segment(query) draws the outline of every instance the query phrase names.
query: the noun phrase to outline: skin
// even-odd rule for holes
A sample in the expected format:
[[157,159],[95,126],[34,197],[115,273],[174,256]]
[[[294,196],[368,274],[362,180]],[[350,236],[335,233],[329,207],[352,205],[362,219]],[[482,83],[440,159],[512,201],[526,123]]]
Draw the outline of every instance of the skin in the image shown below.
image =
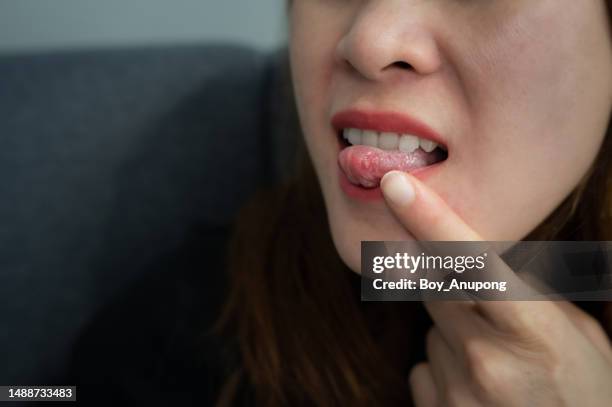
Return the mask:
[[[336,249],[348,267],[360,273],[360,240],[520,240],[546,218],[578,184],[598,153],[609,121],[612,104],[612,50],[608,17],[603,0],[504,0],[482,1],[434,0],[295,0],[290,10],[290,57],[298,112],[306,142],[320,181]],[[546,406],[569,405],[612,405],[612,361],[610,344],[599,323],[568,302],[506,302],[454,303],[437,301],[424,304],[435,323],[427,338],[428,362],[416,366],[409,377],[417,406],[454,405]],[[366,203],[346,197],[338,185],[337,141],[329,122],[334,113],[352,107],[407,112],[441,133],[449,151],[449,159],[423,182],[406,173],[388,173],[381,185],[386,200]],[[414,193],[410,200],[398,204],[391,176],[403,176]],[[396,62],[410,64],[410,70],[399,66]]]
[[[398,223],[384,202],[364,204],[345,196],[338,184],[337,140],[329,122],[333,114],[350,107],[357,107],[406,112],[425,122],[445,138],[450,156],[441,169],[427,179],[427,184],[449,204],[452,209],[487,240],[520,240],[538,225],[570,193],[593,161],[605,134],[612,104],[612,54],[608,22],[603,1],[547,0],[432,0],[428,1],[386,0],[295,0],[290,10],[290,57],[298,111],[305,139],[322,187],[334,242],[341,257],[350,268],[359,273],[361,240],[409,240],[415,237]],[[393,64],[398,61],[410,64],[413,69],[404,69]]]

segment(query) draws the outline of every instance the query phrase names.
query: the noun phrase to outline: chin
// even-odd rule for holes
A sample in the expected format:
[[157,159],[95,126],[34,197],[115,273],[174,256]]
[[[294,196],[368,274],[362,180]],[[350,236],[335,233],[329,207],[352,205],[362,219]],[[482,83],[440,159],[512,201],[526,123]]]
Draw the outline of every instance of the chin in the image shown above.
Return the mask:
[[415,240],[413,236],[404,229],[402,225],[398,223],[394,216],[386,209],[381,213],[376,213],[379,211],[373,211],[368,214],[352,214],[348,211],[338,208],[339,209],[329,211],[330,227],[331,235],[336,249],[341,259],[353,272],[361,274],[361,241],[411,241]]

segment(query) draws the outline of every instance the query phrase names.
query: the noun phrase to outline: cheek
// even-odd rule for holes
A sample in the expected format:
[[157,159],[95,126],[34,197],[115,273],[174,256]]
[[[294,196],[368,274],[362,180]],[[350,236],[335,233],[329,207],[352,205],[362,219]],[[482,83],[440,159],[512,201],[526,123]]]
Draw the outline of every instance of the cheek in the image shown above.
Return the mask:
[[325,92],[329,93],[328,84],[331,77],[336,39],[340,35],[334,31],[338,25],[332,21],[320,10],[321,6],[309,5],[308,2],[297,1],[291,14],[290,27],[289,48],[297,102],[302,112],[308,113],[317,107],[320,109],[327,96]]
[[325,183],[329,177],[325,177],[331,170],[335,171],[335,156],[330,155],[332,144],[337,142],[328,127],[333,91],[332,75],[335,58],[335,47],[340,36],[336,29],[340,24],[333,22],[330,16],[322,15],[321,7],[313,5],[309,7],[309,2],[297,2],[291,18],[289,44],[290,59],[296,103],[301,125],[307,146],[320,179]]
[[510,20],[488,37],[492,39],[480,47],[473,56],[472,75],[469,80],[473,100],[475,124],[483,127],[494,122],[496,128],[507,131],[507,135],[497,136],[486,131],[478,132],[483,141],[499,142],[535,149],[532,155],[547,158],[565,150],[581,149],[578,140],[588,141],[588,135],[593,135],[589,143],[596,145],[610,107],[610,90],[611,64],[609,39],[603,24],[594,24],[595,10],[589,10],[583,6],[564,7],[563,11],[553,12],[547,2],[543,1],[530,12]]
[[[515,239],[521,238],[549,214],[570,192],[587,170],[598,150],[604,135],[610,110],[610,94],[601,90],[610,89],[610,63],[609,44],[599,41],[607,38],[600,26],[592,24],[592,15],[581,7],[561,13],[552,13],[534,6],[533,11],[494,29],[489,35],[472,34],[478,41],[456,47],[459,68],[465,85],[466,110],[471,118],[471,127],[460,137],[468,143],[457,151],[456,162],[461,178],[451,191],[471,191],[463,194],[450,193],[449,198],[483,235],[497,237],[502,233]],[[501,208],[509,216],[500,217]]]

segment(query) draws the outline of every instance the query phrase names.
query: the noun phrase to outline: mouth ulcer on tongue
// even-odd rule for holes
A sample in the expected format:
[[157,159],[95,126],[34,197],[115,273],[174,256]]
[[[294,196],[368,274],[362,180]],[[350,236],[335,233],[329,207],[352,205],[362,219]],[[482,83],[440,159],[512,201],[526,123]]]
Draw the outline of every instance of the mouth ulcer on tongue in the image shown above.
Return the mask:
[[357,145],[341,149],[338,159],[339,164],[341,168],[353,184],[359,184],[364,187],[369,188],[373,188],[378,186],[382,177],[388,172],[394,170],[398,170],[408,172],[431,165],[442,160],[439,150],[428,153],[419,148],[412,153],[396,150],[383,150],[369,146]]

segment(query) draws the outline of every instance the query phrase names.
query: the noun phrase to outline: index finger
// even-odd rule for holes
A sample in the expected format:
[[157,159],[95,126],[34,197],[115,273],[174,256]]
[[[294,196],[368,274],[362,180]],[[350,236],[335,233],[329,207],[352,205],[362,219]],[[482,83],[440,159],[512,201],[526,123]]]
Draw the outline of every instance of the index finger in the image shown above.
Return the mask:
[[[475,231],[437,194],[416,178],[408,173],[397,171],[392,171],[384,175],[381,181],[381,189],[388,205],[400,223],[413,235],[419,240],[428,241],[483,241],[482,237]],[[527,302],[523,301],[476,301],[477,307],[484,316],[493,323],[505,329],[518,330],[523,330],[526,324],[533,325],[528,321],[536,315],[552,315],[560,310],[548,301]],[[487,265],[487,272],[490,277],[498,281],[507,281],[513,290],[533,290],[518,277],[497,254],[493,252],[488,256]],[[444,313],[433,312],[431,317],[444,315]],[[428,308],[438,308],[434,303],[428,303]]]

